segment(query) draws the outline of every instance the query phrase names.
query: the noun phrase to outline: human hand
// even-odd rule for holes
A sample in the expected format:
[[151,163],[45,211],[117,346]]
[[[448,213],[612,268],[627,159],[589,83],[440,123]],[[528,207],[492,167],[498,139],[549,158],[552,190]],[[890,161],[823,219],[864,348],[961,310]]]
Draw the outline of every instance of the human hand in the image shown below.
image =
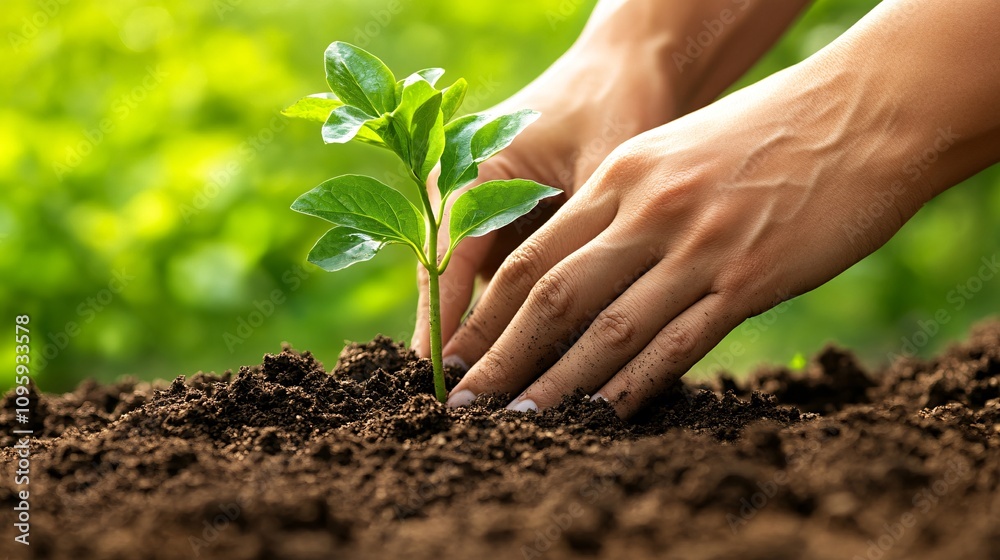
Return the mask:
[[[486,181],[503,179],[524,178],[561,189],[563,196],[544,201],[531,213],[508,226],[480,237],[465,239],[452,253],[448,267],[440,279],[442,339],[447,342],[459,324],[470,303],[477,277],[488,280],[504,258],[551,216],[560,205],[573,196],[608,154],[623,141],[672,117],[670,94],[650,60],[648,69],[641,62],[623,68],[617,61],[617,49],[597,49],[588,44],[587,48],[573,49],[537,80],[493,110],[502,114],[530,108],[541,112],[539,120],[523,131],[509,148],[479,166],[479,179],[450,197],[440,231],[446,232],[450,207],[460,193]],[[422,356],[430,355],[429,342],[427,273],[423,266],[417,266],[419,297],[415,330],[411,346]],[[439,169],[434,169],[428,181],[428,193],[435,208],[440,201],[436,183]],[[644,79],[643,93],[620,94],[636,79]],[[448,248],[448,242],[439,244],[442,253]]]
[[[489,279],[504,258],[552,214],[557,206],[574,195],[606,156],[623,141],[711,101],[763,53],[806,4],[806,0],[793,0],[777,6],[743,0],[690,0],[675,2],[656,0],[601,0],[577,43],[542,76],[496,109],[507,113],[527,108],[542,112],[540,120],[525,130],[505,152],[481,165],[478,184],[486,180],[526,178],[564,190],[562,199],[548,200],[528,216],[493,234],[467,239],[456,248],[440,281],[443,341],[449,341],[471,299],[476,278]],[[418,266],[420,290],[415,331],[411,345],[421,356],[429,356],[429,338],[426,271]],[[726,30],[691,56],[689,41],[705,31],[705,25]],[[429,195],[436,199],[436,174],[431,175]]]
[[[509,407],[521,411],[551,406],[578,387],[609,400],[621,416],[630,416],[649,398],[673,383],[743,320],[822,284],[881,246],[935,193],[926,181],[900,182],[906,159],[925,140],[885,127],[885,106],[857,93],[877,86],[820,64],[808,64],[778,74],[703,109],[633,139],[617,149],[573,198],[505,260],[472,314],[444,348],[444,356],[455,355],[473,366],[452,392],[448,404],[460,407],[484,392],[519,394]],[[858,221],[873,208],[886,209],[878,220]]]

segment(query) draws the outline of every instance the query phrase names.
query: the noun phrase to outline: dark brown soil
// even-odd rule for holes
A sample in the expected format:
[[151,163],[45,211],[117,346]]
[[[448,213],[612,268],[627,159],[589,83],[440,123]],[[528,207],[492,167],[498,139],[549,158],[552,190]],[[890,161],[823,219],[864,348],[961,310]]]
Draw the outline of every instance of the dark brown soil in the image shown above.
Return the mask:
[[387,339],[347,347],[331,374],[310,356],[287,349],[235,374],[182,376],[158,389],[145,384],[82,385],[72,394],[38,396],[30,478],[30,547],[13,544],[14,473],[13,398],[8,394],[0,412],[0,515],[3,537],[0,553],[16,558],[100,559],[565,558],[797,559],[802,558],[997,558],[1000,551],[1000,322],[979,327],[967,342],[930,361],[900,361],[875,377],[863,371],[849,354],[831,347],[820,354],[802,375],[769,368],[744,383],[721,377],[716,387],[680,386],[628,424],[617,419],[609,407],[579,395],[542,414],[506,412],[504,398],[482,398],[470,409],[448,410],[431,397],[431,367]]

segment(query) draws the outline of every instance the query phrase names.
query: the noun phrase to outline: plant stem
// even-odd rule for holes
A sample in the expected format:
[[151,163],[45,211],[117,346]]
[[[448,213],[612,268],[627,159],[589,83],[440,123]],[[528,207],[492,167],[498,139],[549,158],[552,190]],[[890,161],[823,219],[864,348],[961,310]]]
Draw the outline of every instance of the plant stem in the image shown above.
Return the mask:
[[416,183],[425,210],[427,221],[427,251],[424,264],[428,274],[428,286],[429,324],[431,355],[435,392],[436,397],[440,402],[444,402],[448,399],[443,370],[439,279],[444,267],[439,268],[437,255],[438,233],[440,225],[429,199],[426,182],[419,177],[413,170],[409,169],[411,179]]
[[428,269],[429,281],[429,319],[431,356],[433,368],[435,392],[437,399],[442,402],[447,401],[447,391],[443,371],[440,303],[439,288],[439,275],[435,266],[434,269]]

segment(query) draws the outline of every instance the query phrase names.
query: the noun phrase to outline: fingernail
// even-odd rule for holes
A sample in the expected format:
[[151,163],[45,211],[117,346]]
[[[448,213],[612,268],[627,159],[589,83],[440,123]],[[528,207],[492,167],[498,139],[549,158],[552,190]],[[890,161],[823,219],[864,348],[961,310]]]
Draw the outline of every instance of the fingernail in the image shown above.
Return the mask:
[[593,402],[608,402],[608,399],[600,393],[596,393],[589,399]]
[[508,405],[506,409],[519,412],[537,411],[538,407],[534,401],[530,399],[525,399],[513,402]]
[[476,394],[469,390],[462,390],[452,394],[448,399],[446,403],[447,406],[452,408],[468,406],[476,399]]
[[442,360],[443,364],[452,366],[457,367],[464,370],[468,370],[468,367],[465,361],[460,357],[456,355],[445,356]]

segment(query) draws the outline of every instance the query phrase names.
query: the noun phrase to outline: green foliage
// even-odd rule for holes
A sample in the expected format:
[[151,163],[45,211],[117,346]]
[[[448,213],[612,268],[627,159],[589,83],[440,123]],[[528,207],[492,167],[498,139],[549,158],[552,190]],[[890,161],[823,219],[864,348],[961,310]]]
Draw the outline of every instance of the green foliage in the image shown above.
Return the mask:
[[353,45],[335,41],[325,52],[328,85],[344,104],[340,106],[325,93],[305,97],[283,111],[284,115],[318,121],[322,106],[331,108],[321,130],[326,143],[344,143],[354,139],[390,149],[401,159],[421,195],[422,207],[415,207],[403,194],[373,178],[351,174],[330,179],[295,200],[291,209],[326,220],[338,226],[325,234],[310,251],[309,261],[329,271],[338,271],[358,262],[370,260],[387,244],[400,243],[410,248],[428,271],[432,357],[437,398],[446,400],[441,358],[440,305],[436,278],[445,271],[452,251],[466,236],[480,236],[503,227],[531,211],[540,200],[562,192],[524,179],[488,182],[466,191],[453,204],[449,248],[444,257],[438,262],[437,238],[441,222],[426,193],[428,176],[440,160],[447,183],[441,189],[441,209],[456,189],[472,181],[478,173],[477,166],[509,145],[539,114],[530,110],[502,115],[472,115],[448,124],[464,97],[467,87],[464,79],[441,91],[434,87],[444,71],[438,68],[421,70],[398,82],[391,71],[375,56]]
[[368,235],[382,243],[402,243],[417,251],[421,251],[425,241],[424,216],[399,192],[371,177],[352,175],[345,175],[328,180],[298,198],[292,205],[293,210],[321,218],[339,226],[350,228]]
[[452,250],[464,237],[477,237],[503,227],[531,211],[541,199],[559,194],[559,190],[522,179],[489,181],[467,191],[458,198],[452,207],[449,233]]
[[308,260],[327,271],[334,272],[348,267],[355,263],[369,260],[374,257],[386,242],[385,238],[375,236],[346,227],[336,227],[327,231],[317,242],[309,253]]
[[331,112],[344,105],[333,93],[318,93],[303,98],[291,106],[283,110],[282,114],[289,117],[298,118],[324,123],[329,119]]

